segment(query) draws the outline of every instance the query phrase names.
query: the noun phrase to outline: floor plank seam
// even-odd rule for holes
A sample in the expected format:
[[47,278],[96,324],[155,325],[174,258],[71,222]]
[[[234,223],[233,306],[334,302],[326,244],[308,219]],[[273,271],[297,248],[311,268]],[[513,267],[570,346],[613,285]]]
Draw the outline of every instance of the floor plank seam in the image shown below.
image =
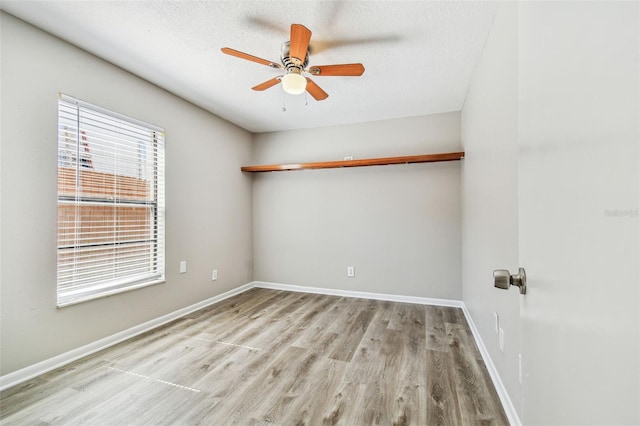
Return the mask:
[[212,339],[208,339],[194,336],[183,336],[186,337],[193,338],[193,339],[215,343],[229,346],[242,348],[255,351],[261,351],[262,349],[246,345],[236,344]]
[[156,382],[186,390],[198,393],[202,391],[201,390],[182,385],[159,379],[155,379],[151,377],[130,371],[124,370],[118,368],[112,367],[108,367],[108,369],[125,374],[144,379]]

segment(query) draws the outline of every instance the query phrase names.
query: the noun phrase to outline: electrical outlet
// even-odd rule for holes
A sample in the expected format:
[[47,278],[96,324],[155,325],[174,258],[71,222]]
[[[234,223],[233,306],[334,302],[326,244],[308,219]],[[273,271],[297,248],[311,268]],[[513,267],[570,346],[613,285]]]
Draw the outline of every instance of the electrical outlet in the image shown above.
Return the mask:
[[180,261],[179,268],[179,272],[180,274],[188,272],[187,271],[187,262],[185,261]]
[[352,266],[348,266],[347,269],[347,276],[350,277],[355,277],[355,268]]
[[494,329],[496,334],[498,333],[499,329],[499,316],[497,312],[495,311],[493,311],[494,319]]
[[211,276],[212,281],[213,281],[217,280],[218,276],[218,272],[217,269],[214,269],[212,272],[212,278]]
[[499,345],[501,352],[504,352],[504,330],[501,328],[499,328]]

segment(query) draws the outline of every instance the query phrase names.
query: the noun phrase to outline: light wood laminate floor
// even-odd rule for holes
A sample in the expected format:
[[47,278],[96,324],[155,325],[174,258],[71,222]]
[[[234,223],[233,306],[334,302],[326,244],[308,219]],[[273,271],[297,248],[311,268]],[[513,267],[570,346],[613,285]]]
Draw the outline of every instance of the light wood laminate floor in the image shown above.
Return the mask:
[[0,396],[0,423],[4,425],[160,425],[164,424],[191,425],[441,425],[509,424],[461,309],[261,289],[256,288],[186,316],[154,330],[6,390]]

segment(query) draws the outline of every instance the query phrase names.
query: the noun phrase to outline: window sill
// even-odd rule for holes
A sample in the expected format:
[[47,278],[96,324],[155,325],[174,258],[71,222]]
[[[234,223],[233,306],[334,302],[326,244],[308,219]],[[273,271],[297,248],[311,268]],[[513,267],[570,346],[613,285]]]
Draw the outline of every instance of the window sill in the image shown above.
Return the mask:
[[57,308],[62,308],[98,299],[130,291],[136,290],[154,285],[160,284],[165,282],[164,278],[156,280],[140,283],[128,286],[115,289],[108,290],[101,292],[93,294],[86,295],[85,297],[79,297],[72,300],[64,301],[57,303]]

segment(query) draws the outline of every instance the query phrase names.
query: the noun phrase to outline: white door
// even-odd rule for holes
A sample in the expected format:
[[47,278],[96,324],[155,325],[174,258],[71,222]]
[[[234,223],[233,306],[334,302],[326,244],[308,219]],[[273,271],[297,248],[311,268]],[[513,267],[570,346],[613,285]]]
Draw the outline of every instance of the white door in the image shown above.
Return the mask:
[[639,7],[637,2],[524,2],[519,4],[518,35],[519,58],[518,123],[519,162],[519,244],[520,264],[527,270],[528,295],[521,297],[521,331],[523,358],[524,424],[564,425],[573,424],[587,425],[640,424],[640,333],[639,233],[638,228],[640,111],[639,106]]

